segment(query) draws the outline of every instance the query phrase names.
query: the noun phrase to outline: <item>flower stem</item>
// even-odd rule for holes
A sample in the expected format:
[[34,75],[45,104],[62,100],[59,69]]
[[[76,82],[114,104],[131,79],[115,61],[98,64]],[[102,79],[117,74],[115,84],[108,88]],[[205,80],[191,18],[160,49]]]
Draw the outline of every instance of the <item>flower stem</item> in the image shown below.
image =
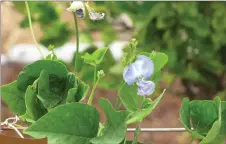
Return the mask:
[[42,57],[44,58],[44,56],[40,48],[38,43],[37,42],[34,34],[34,30],[33,30],[31,18],[29,6],[27,1],[25,1],[26,8],[28,16],[30,30],[31,34],[37,48],[37,49]]
[[76,52],[75,59],[74,68],[76,72],[76,67],[78,63],[79,49],[79,35],[78,24],[76,14],[77,13],[73,12],[74,21],[76,30]]
[[100,79],[99,76],[97,80],[96,81],[97,72],[97,68],[98,67],[94,66],[94,75],[93,86],[90,96],[88,100],[88,103],[86,104],[92,105],[92,102],[94,97],[94,93],[98,83]]
[[[141,129],[141,124],[143,120],[140,120],[138,126],[137,126],[134,134],[134,138],[132,144],[137,144],[138,139]],[[140,103],[140,109],[138,110],[142,111],[142,107],[143,101],[146,99],[143,97]]]
[[115,108],[117,111],[119,107],[120,107],[122,103],[120,98],[119,95],[120,92],[125,83],[125,81],[122,81],[118,90],[116,99]]

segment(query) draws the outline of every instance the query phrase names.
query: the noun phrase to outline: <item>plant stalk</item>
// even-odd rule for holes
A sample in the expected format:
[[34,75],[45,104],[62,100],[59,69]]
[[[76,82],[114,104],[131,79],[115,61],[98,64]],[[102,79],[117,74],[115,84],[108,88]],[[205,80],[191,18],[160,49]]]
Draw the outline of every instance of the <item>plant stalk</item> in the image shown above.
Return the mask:
[[115,106],[114,106],[117,111],[120,107],[122,103],[120,98],[119,95],[120,92],[125,83],[123,79],[122,81],[119,88],[117,93]]
[[[143,120],[139,121],[138,127],[137,125],[134,135],[134,138],[132,144],[137,144],[139,135],[141,130],[141,124]],[[143,101],[146,99],[143,97],[140,103],[140,109],[138,110],[142,111],[142,107]]]
[[38,43],[37,42],[34,34],[34,30],[33,30],[31,18],[29,6],[27,1],[25,1],[26,8],[28,16],[30,30],[33,40],[34,41],[38,51],[39,51],[40,55],[44,58],[44,56],[40,48]]
[[74,21],[76,30],[76,52],[74,66],[75,71],[76,71],[76,67],[78,63],[79,49],[79,33],[78,26],[77,17],[75,12],[73,12]]
[[92,105],[92,102],[94,97],[94,93],[98,83],[100,79],[99,77],[96,81],[97,72],[97,68],[98,67],[94,66],[94,75],[93,86],[90,96],[88,100],[88,103],[86,104]]

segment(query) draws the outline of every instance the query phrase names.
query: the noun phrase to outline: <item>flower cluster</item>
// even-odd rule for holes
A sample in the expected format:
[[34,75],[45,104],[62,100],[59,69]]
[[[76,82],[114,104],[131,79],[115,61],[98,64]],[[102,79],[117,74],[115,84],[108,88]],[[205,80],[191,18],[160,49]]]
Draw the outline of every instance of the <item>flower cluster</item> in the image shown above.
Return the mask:
[[88,11],[89,17],[90,19],[95,21],[96,20],[100,20],[104,19],[105,13],[97,12],[94,11],[88,4],[88,2],[84,3],[80,1],[76,1],[72,2],[70,7],[66,9],[69,11],[75,12],[78,17],[80,18],[84,18],[86,13],[85,8],[86,7]]
[[138,87],[138,93],[136,94],[143,96],[147,96],[153,94],[153,93],[155,89],[155,83],[152,81],[148,81],[149,77],[150,78],[154,71],[154,65],[152,61],[149,57],[143,55],[139,55],[138,57],[137,55],[137,60],[133,63],[132,63],[125,67],[123,74],[124,79],[127,84],[130,85],[134,84],[135,82]]

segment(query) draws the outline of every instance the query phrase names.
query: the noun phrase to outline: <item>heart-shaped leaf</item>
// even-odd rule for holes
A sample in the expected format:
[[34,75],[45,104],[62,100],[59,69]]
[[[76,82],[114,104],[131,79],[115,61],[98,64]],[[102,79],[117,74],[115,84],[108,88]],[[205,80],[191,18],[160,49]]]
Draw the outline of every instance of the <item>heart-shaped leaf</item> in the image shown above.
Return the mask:
[[57,61],[47,60],[40,60],[28,65],[27,65],[19,75],[18,78],[18,88],[19,88],[25,92],[28,86],[33,84],[33,83],[39,76],[42,70],[44,70],[50,74],[50,75],[53,74],[60,78],[66,78],[68,72],[65,66],[61,63]]
[[99,117],[100,119],[99,113],[95,108],[86,104],[76,103],[69,103],[71,104],[67,104],[59,106],[53,109],[48,113],[42,117],[35,123],[25,130],[24,133],[30,135],[35,138],[42,138],[47,137],[48,139],[48,144],[90,144],[90,139],[96,137],[98,131],[99,123]]

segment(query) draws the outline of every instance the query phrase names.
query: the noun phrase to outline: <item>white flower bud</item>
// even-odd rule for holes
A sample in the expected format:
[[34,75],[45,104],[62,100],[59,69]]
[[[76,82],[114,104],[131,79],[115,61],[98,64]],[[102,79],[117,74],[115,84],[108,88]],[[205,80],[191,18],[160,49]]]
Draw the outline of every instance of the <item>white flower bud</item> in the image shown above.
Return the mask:
[[84,9],[84,5],[83,2],[79,1],[74,1],[70,4],[72,5],[68,8],[66,9],[69,11],[76,12],[76,10],[82,9],[86,10]]

